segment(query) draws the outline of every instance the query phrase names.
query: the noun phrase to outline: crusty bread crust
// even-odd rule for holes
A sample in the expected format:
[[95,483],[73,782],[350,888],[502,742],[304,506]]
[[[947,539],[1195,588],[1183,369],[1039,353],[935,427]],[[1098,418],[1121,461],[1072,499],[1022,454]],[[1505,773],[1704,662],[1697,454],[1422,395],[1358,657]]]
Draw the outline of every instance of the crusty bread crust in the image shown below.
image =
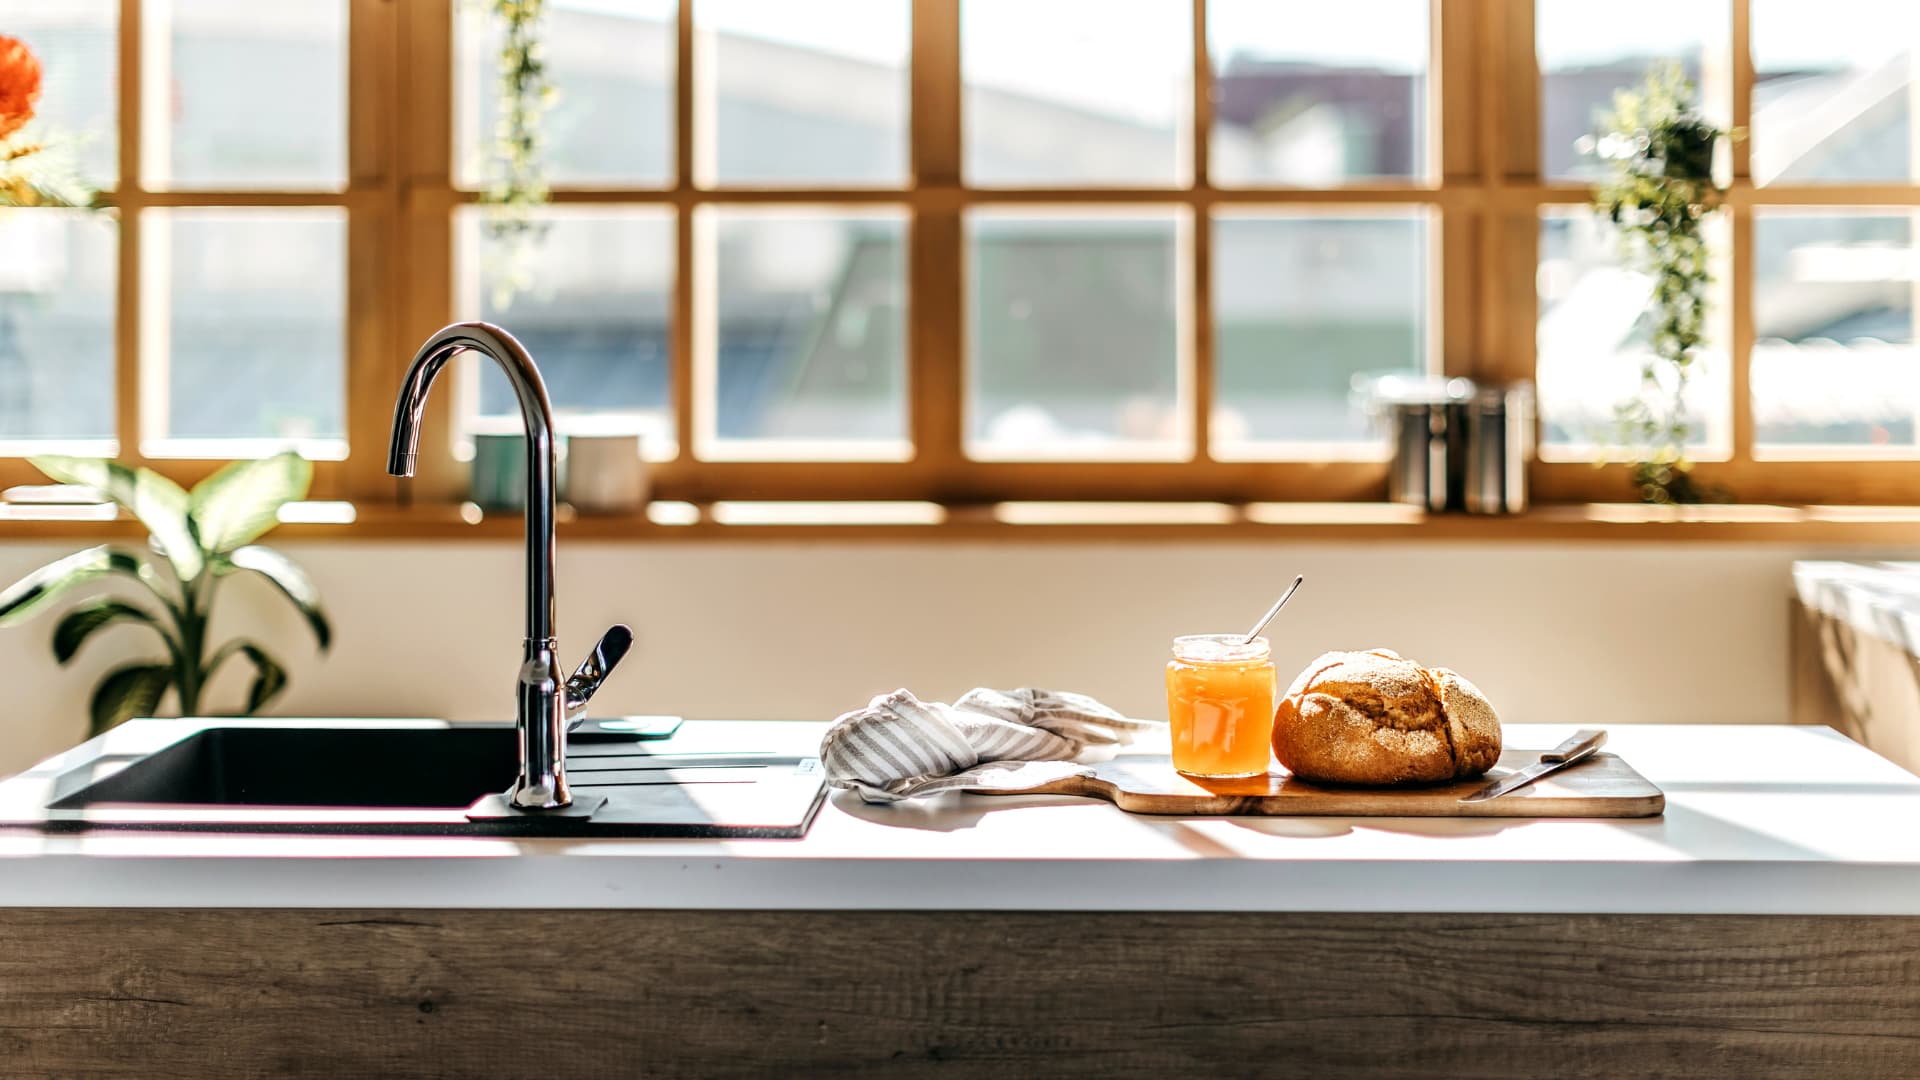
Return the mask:
[[1500,725],[1491,705],[1474,684],[1448,669],[1427,669],[1388,650],[1325,653],[1300,673],[1277,708],[1273,742],[1276,758],[1294,774],[1311,781],[1366,785],[1440,782],[1483,773],[1497,761],[1500,749]]

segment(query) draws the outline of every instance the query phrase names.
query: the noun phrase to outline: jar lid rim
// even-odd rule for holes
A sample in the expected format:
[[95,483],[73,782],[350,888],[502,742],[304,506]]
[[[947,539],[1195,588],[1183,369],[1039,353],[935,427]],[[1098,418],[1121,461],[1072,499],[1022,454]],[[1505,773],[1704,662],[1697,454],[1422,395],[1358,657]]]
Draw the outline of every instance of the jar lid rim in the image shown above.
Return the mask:
[[1250,642],[1246,641],[1244,633],[1228,634],[1204,634],[1176,636],[1173,641],[1173,652],[1176,657],[1207,662],[1222,662],[1267,659],[1271,653],[1270,642],[1264,637],[1256,637]]

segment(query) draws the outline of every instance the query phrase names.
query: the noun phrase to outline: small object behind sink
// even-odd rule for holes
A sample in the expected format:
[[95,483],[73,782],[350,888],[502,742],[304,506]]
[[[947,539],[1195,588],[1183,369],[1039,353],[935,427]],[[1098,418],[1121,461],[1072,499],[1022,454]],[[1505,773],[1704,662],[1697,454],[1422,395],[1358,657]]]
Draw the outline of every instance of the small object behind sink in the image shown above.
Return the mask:
[[569,729],[568,742],[615,742],[660,740],[670,738],[681,726],[683,718],[679,716],[661,715],[631,715],[622,717],[584,718],[575,721]]

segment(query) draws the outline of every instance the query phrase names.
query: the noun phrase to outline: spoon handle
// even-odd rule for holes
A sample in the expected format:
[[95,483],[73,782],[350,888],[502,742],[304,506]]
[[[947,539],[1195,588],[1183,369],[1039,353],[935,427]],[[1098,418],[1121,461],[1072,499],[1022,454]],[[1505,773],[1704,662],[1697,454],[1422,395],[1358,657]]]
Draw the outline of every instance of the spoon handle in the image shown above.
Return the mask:
[[1292,584],[1258,621],[1245,637],[1242,644],[1250,644],[1281,610],[1295,593],[1304,581],[1304,575],[1298,575]]

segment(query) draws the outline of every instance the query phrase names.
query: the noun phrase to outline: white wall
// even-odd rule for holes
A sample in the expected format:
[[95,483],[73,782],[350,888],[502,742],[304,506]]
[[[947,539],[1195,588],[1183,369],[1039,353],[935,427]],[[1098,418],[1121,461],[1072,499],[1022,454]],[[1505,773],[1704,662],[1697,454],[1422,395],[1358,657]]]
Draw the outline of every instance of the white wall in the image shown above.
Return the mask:
[[[1469,674],[1513,722],[1783,722],[1786,717],[1786,615],[1792,559],[1839,554],[1772,546],[1535,544],[1031,543],[721,541],[563,545],[558,569],[562,652],[569,665],[609,622],[633,624],[639,644],[597,699],[602,712],[677,712],[696,718],[754,717],[827,719],[897,685],[946,699],[974,685],[1046,685],[1089,692],[1138,715],[1159,715],[1167,641],[1177,633],[1225,631],[1247,625],[1295,571],[1309,581],[1271,632],[1283,681],[1324,648],[1384,646]],[[521,631],[521,547],[515,542],[285,544],[318,580],[337,628],[333,654],[317,659],[304,626],[277,595],[253,580],[231,586],[217,630],[257,635],[289,662],[293,684],[273,710],[284,715],[434,716],[509,719]],[[25,766],[80,739],[91,684],[114,663],[153,650],[137,627],[117,628],[92,641],[70,670],[55,666],[48,645],[51,617],[0,633],[0,677],[7,689],[0,729],[0,774]],[[0,542],[0,584],[71,549],[71,544]],[[237,664],[213,701],[231,704],[244,687]]]

